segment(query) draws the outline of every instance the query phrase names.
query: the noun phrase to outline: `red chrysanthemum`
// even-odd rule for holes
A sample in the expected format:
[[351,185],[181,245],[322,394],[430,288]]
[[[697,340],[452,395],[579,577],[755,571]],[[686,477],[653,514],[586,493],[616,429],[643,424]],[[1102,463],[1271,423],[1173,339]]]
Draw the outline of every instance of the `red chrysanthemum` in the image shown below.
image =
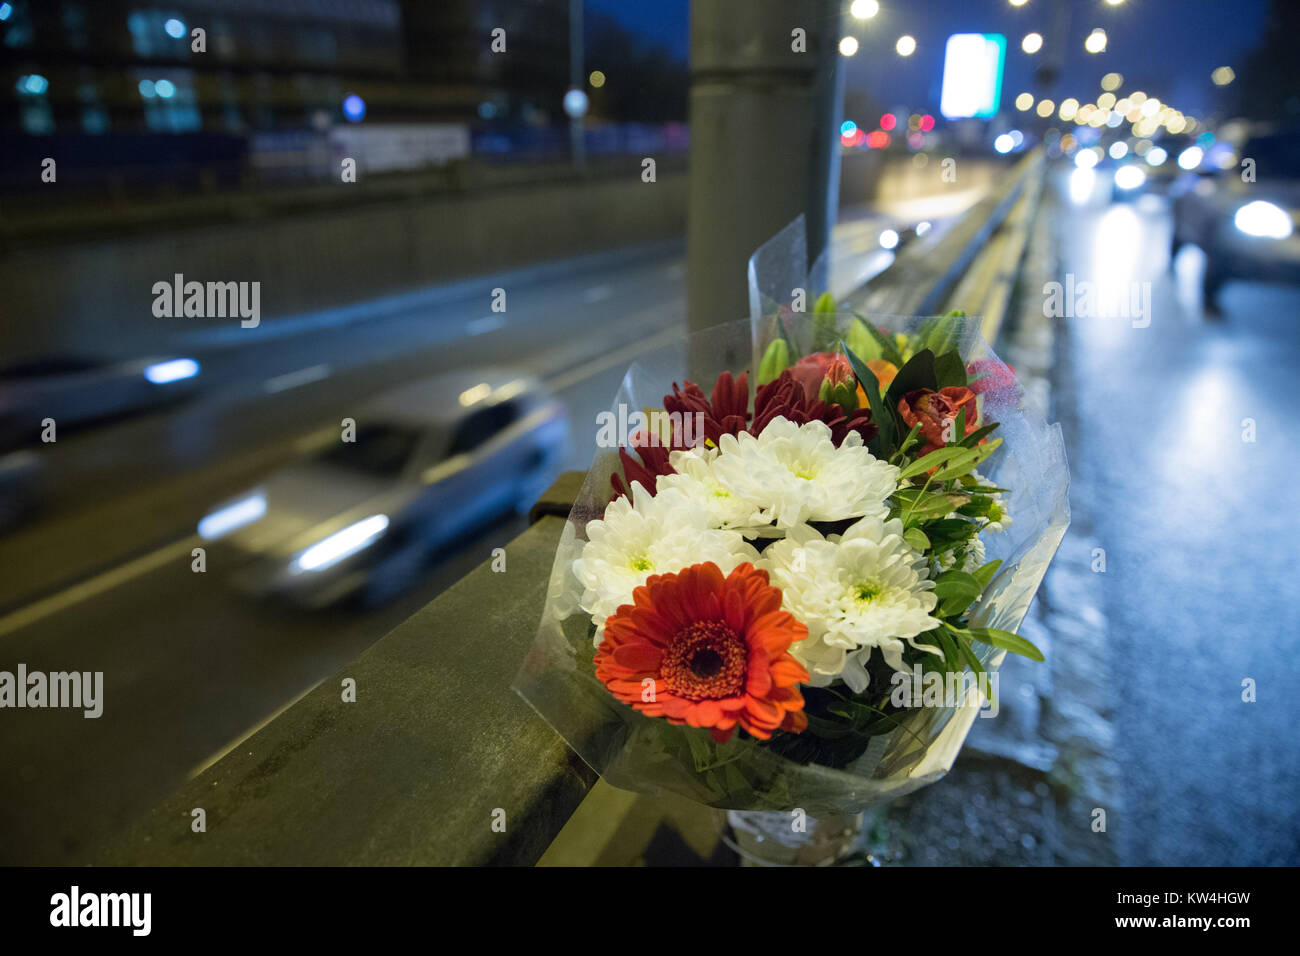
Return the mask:
[[631,437],[630,444],[640,457],[640,462],[625,449],[620,449],[619,454],[623,474],[613,473],[609,479],[615,492],[610,501],[629,494],[631,483],[639,482],[652,496],[656,491],[657,476],[676,473],[670,462],[670,449],[662,446],[646,432],[639,432]]
[[807,395],[804,385],[787,369],[775,380],[758,388],[755,403],[754,421],[749,430],[757,436],[776,416],[782,416],[796,424],[805,424],[812,421],[822,421],[830,427],[834,444],[838,447],[852,430],[858,432],[865,443],[875,437],[879,428],[872,422],[869,408],[864,407],[847,414],[839,404],[823,402]]
[[[746,372],[734,380],[731,373],[723,371],[715,383],[710,401],[697,384],[687,380],[681,388],[674,382],[672,394],[664,396],[664,405],[668,413],[679,413],[684,421],[687,415],[703,413],[704,437],[716,445],[723,434],[735,435],[745,430],[749,417],[749,399]],[[674,428],[674,448],[686,448]]]
[[595,655],[596,675],[616,698],[650,716],[662,716],[673,724],[706,727],[719,742],[729,740],[738,724],[755,737],[766,739],[777,729],[798,733],[808,725],[799,684],[811,678],[789,651],[791,644],[808,636],[806,627],[787,611],[781,610],[782,592],[769,584],[767,573],[746,562],[724,577],[715,563],[696,564],[679,572],[652,576],[633,592],[633,604],[623,605],[605,621],[604,639]]

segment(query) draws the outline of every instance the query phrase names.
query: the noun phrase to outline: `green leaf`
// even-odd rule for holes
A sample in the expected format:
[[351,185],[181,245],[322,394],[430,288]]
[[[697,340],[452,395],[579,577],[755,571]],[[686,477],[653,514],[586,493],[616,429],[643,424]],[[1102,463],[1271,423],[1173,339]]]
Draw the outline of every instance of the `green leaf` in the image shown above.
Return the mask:
[[972,575],[979,585],[982,592],[986,590],[1002,563],[1002,560],[994,560],[983,565],[975,571]]
[[874,456],[887,461],[893,453],[897,432],[894,412],[884,404],[879,392],[878,383],[875,376],[861,359],[841,339],[840,343],[859,383],[863,388],[868,400],[872,421],[878,428],[877,435],[868,444],[869,449]]
[[1003,630],[992,628],[971,628],[967,632],[972,638],[1005,650],[1022,655],[1036,661],[1044,661],[1043,653],[1033,643],[1019,635]]
[[814,303],[813,314],[833,314],[837,308],[834,297],[828,292],[823,292]]
[[884,349],[880,342],[878,334],[873,336],[861,318],[855,317],[850,324],[846,337],[846,348],[851,349],[864,362],[884,359]]
[[999,426],[1000,423],[994,422],[980,427],[973,431],[969,435],[965,435],[956,442],[964,447],[972,448]]
[[905,363],[894,339],[880,331],[872,322],[857,314],[857,319],[861,322],[864,329],[875,341],[881,352],[880,357],[899,368]]
[[935,361],[935,371],[938,388],[968,386],[966,370],[958,352],[954,351],[942,352]]
[[917,389],[925,388],[935,390],[937,385],[934,366],[934,353],[926,348],[916,353],[899,371],[891,384],[885,397],[885,402],[892,408],[896,408],[900,398],[907,393]]
[[924,492],[920,489],[911,488],[898,490],[894,496],[900,507],[900,516],[904,521],[905,526],[911,526],[931,519],[944,517],[968,502],[970,497],[959,493],[946,493]]
[[943,573],[936,580],[934,591],[941,602],[941,612],[945,617],[965,610],[977,599],[982,590],[976,579],[969,573],[954,569]]
[[913,527],[906,530],[903,535],[904,540],[909,546],[918,551],[923,552],[927,551],[931,546],[931,542],[928,536],[918,528]]
[[900,445],[898,450],[898,454],[904,454],[909,451],[912,447],[918,443],[921,427],[919,423],[912,427]]
[[[954,350],[958,344],[957,323],[950,321],[954,318],[964,317],[964,313],[950,313],[947,315],[930,317],[923,322],[918,330],[918,337],[922,346],[938,355]],[[966,384],[963,366],[961,384]]]
[[900,471],[899,480],[905,479],[922,474],[959,456],[964,456],[968,454],[968,450],[957,446],[952,446],[936,450],[916,459]]

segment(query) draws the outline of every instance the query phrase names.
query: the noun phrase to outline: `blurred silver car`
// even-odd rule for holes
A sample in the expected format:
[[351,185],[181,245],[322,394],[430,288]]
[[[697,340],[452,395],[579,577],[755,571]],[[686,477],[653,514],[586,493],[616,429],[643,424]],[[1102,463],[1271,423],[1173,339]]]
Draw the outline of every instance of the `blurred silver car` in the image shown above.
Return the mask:
[[1237,164],[1184,177],[1174,192],[1174,220],[1171,253],[1175,256],[1184,244],[1193,243],[1204,250],[1206,262],[1201,285],[1207,309],[1216,310],[1218,294],[1226,282],[1236,279],[1300,283],[1300,232],[1295,228],[1300,219],[1300,130],[1251,138],[1240,147],[1240,156],[1255,161],[1255,180],[1244,182]]
[[532,378],[497,370],[478,370],[446,375],[402,386],[363,406],[355,416],[355,440],[340,440],[309,459],[272,474],[257,487],[222,504],[199,521],[198,534],[211,542],[208,569],[228,564],[239,565],[231,580],[240,590],[259,595],[278,595],[302,606],[321,607],[356,594],[370,601],[382,600],[409,584],[438,549],[493,517],[528,504],[544,490],[564,457],[569,427],[562,407]]

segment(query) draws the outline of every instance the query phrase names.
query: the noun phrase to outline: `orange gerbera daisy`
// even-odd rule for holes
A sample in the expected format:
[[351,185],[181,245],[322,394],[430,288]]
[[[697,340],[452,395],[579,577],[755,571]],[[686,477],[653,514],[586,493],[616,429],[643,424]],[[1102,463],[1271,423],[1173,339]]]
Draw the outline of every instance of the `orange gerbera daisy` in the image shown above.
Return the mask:
[[728,741],[737,724],[756,737],[766,739],[777,729],[798,733],[808,725],[799,683],[811,680],[809,674],[788,651],[792,642],[807,638],[807,628],[787,611],[781,610],[782,592],[769,584],[767,572],[742,563],[724,578],[718,566],[709,561],[672,573],[652,576],[633,592],[633,604],[623,605],[605,622],[604,639],[595,655],[596,674],[616,698],[651,716],[661,716],[675,724],[709,728],[716,741]]

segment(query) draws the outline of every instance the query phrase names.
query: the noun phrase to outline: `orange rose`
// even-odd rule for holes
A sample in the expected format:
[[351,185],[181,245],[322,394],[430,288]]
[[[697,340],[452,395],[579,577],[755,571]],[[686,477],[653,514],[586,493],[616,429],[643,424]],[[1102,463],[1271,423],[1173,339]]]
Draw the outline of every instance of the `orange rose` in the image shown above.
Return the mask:
[[978,429],[978,413],[975,393],[965,386],[950,386],[939,390],[919,389],[907,393],[899,400],[898,411],[908,428],[920,425],[921,435],[925,442],[919,453],[920,457],[945,446],[953,424],[962,408],[966,410],[964,436]]

